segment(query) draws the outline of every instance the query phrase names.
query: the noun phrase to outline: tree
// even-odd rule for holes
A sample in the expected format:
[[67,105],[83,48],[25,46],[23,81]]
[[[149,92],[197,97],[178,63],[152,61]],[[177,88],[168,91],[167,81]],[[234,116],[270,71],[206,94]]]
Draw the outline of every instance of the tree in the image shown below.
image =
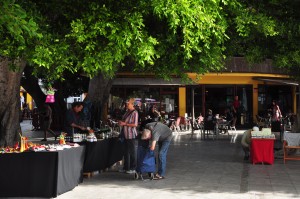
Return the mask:
[[27,15],[26,11],[19,5],[9,0],[4,0],[0,2],[0,33],[1,37],[0,44],[0,94],[1,98],[0,99],[1,104],[0,107],[0,146],[11,145],[19,138],[20,128],[19,122],[20,104],[20,81],[22,74],[22,72],[26,64],[26,59],[30,52],[29,50],[33,43],[41,37],[38,31],[38,27],[31,16]]
[[[257,19],[257,13],[250,11],[244,1],[232,0],[212,0],[204,1],[200,0],[184,1],[162,0],[142,1],[92,0],[87,3],[80,0],[57,0],[43,1],[29,0],[23,1],[18,4],[13,0],[4,0],[0,15],[1,29],[1,36],[9,35],[15,42],[18,51],[11,50],[9,45],[1,45],[0,54],[8,58],[23,57],[33,69],[33,74],[47,74],[47,80],[51,82],[58,79],[64,79],[64,71],[78,72],[93,78],[90,84],[90,96],[94,104],[100,104],[104,102],[111,85],[110,81],[118,70],[125,66],[132,68],[133,72],[153,73],[158,77],[170,78],[173,74],[183,78],[187,77],[184,72],[195,72],[200,74],[221,69],[225,58],[226,43],[232,35],[244,34],[252,29],[251,24],[260,23]],[[20,24],[21,31],[14,32],[15,23],[10,24],[6,15],[11,14],[25,20],[24,24]],[[263,21],[269,24],[269,28],[260,30],[265,36],[273,36],[274,21],[265,17]],[[6,142],[2,141],[0,145],[13,144],[14,138]],[[0,134],[16,134],[16,132],[9,132],[4,131]],[[10,45],[10,40],[5,42]]]

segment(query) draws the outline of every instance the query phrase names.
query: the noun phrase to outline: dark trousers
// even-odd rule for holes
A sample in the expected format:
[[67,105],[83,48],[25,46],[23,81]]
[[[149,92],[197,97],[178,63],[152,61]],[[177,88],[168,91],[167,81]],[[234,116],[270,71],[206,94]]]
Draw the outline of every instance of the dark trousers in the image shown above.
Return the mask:
[[135,170],[136,168],[136,140],[134,139],[125,139],[125,146],[124,163],[124,170]]
[[250,153],[250,148],[248,147],[242,146],[243,150],[245,154],[245,156],[249,157]]

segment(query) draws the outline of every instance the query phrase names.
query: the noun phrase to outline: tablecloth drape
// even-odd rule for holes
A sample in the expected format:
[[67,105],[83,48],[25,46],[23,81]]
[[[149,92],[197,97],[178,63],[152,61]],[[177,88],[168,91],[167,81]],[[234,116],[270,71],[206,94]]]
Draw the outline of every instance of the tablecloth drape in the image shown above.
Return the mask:
[[274,162],[274,139],[264,139],[252,138],[251,141],[251,159],[253,164],[260,163],[264,163],[273,164]]

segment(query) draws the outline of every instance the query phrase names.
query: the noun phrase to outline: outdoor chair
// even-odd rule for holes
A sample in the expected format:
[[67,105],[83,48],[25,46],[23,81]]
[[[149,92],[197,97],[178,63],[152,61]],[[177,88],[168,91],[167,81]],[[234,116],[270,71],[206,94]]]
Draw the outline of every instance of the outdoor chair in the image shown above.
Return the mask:
[[216,125],[214,121],[205,121],[204,124],[203,138],[206,139],[205,137],[207,136],[208,139],[209,135],[212,135],[213,140],[215,136],[217,139]]

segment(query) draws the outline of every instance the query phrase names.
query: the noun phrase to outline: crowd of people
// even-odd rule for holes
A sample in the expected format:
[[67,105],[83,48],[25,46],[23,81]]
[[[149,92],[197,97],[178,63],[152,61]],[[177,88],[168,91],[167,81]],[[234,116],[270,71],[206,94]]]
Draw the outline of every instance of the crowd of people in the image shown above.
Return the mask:
[[[166,168],[166,161],[167,153],[172,137],[172,132],[168,126],[160,122],[159,123],[160,114],[153,105],[150,109],[148,114],[149,116],[147,122],[143,124],[143,128],[138,130],[139,120],[139,116],[138,112],[135,108],[134,104],[136,99],[131,98],[126,101],[125,106],[124,112],[122,112],[122,116],[118,122],[118,124],[121,128],[120,137],[122,137],[124,148],[124,159],[123,168],[119,171],[130,174],[135,173],[137,165],[136,150],[137,143],[140,141],[149,141],[149,149],[153,151],[155,150],[156,145],[158,145],[158,171],[153,178],[158,180],[165,178]],[[84,124],[81,112],[82,112],[84,108],[84,104],[81,102],[73,102],[71,109],[67,110],[65,121],[65,131],[68,135],[72,135],[80,131],[86,131],[86,127]]]

